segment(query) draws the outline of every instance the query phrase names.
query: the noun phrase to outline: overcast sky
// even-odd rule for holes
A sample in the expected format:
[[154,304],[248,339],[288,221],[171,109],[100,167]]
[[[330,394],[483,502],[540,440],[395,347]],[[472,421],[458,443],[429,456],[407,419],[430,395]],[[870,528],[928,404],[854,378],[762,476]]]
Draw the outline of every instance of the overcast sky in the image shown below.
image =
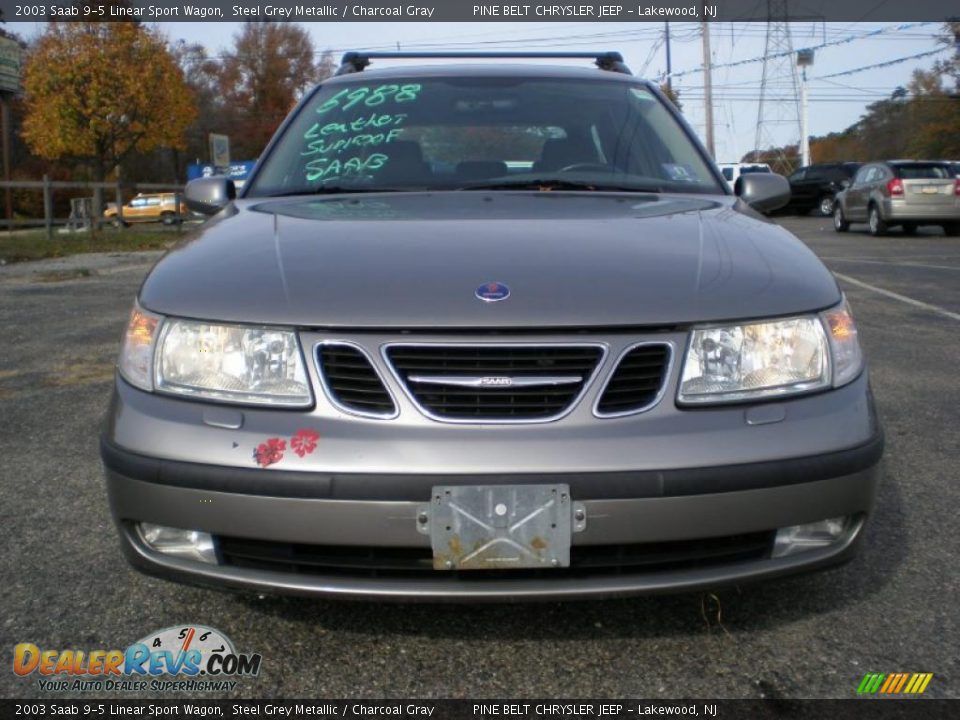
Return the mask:
[[[331,49],[338,55],[348,49],[412,49],[620,50],[635,74],[654,78],[667,70],[662,23],[443,23],[387,22],[383,23],[300,23],[310,32],[318,49]],[[942,27],[936,23],[895,24],[791,22],[790,33],[794,49],[830,44],[816,51],[814,66],[808,69],[810,135],[820,135],[846,128],[861,116],[866,106],[908,82],[914,68],[929,68],[937,59],[949,57],[948,52],[826,80],[819,77],[868,66],[936,49],[934,37]],[[719,162],[735,161],[754,147],[763,62],[752,62],[724,68],[728,64],[764,56],[766,23],[711,23],[711,53],[714,65],[716,157]],[[685,114],[702,138],[704,133],[703,72],[694,72],[702,66],[702,46],[699,24],[670,23],[672,67]],[[214,55],[231,47],[231,38],[240,29],[240,23],[164,23],[161,30],[171,39],[204,44]],[[797,141],[799,134],[795,103],[773,102],[766,116],[774,120],[767,138],[779,144]],[[10,28],[28,37],[40,31],[43,26],[10,24]],[[769,90],[774,99],[792,95],[792,85],[773,87]],[[784,62],[768,67],[773,77],[787,77]]]

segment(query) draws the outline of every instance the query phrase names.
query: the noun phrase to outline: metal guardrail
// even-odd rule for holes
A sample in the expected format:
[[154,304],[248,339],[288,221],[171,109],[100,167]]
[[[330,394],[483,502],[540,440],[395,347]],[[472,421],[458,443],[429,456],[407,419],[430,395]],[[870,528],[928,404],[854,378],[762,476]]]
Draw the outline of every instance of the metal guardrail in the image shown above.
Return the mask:
[[[43,195],[44,218],[12,219],[8,218],[0,220],[0,226],[7,230],[45,227],[47,239],[52,239],[54,227],[62,226],[91,231],[111,221],[102,216],[106,206],[103,200],[104,190],[113,191],[118,212],[117,218],[123,223],[123,197],[126,192],[174,192],[174,221],[179,229],[185,217],[180,213],[183,185],[175,183],[139,183],[54,181],[45,176],[41,181],[0,181],[0,189],[6,191],[17,189],[41,191]],[[54,218],[52,191],[67,189],[93,190],[93,194],[90,213],[76,215],[72,212],[69,218]]]

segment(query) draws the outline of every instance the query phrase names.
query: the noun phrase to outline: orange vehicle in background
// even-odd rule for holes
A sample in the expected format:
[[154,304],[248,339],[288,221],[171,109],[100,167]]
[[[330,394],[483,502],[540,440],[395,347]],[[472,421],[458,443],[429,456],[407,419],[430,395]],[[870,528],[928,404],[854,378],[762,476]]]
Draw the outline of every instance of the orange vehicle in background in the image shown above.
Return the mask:
[[178,214],[175,193],[154,193],[150,194],[140,193],[122,207],[122,222],[115,205],[108,207],[104,212],[104,218],[112,222],[114,226],[126,225],[143,222],[161,222],[166,225],[171,225],[181,221],[189,216],[190,212],[185,203],[181,200]]

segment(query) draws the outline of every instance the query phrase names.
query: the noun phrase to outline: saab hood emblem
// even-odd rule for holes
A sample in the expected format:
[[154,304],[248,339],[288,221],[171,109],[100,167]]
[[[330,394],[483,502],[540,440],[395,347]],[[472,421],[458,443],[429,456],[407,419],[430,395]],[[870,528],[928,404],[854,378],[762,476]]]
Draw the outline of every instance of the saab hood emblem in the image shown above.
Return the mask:
[[482,285],[476,290],[475,295],[477,298],[485,302],[495,302],[504,300],[510,296],[510,290],[505,284],[498,282],[489,282]]

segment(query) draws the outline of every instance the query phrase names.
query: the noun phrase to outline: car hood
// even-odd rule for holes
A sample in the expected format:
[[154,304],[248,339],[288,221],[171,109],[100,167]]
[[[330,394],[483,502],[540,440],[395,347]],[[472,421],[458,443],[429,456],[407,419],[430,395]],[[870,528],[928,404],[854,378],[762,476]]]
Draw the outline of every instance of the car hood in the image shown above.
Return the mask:
[[[551,192],[480,192],[390,193],[237,201],[202,228],[198,235],[173,249],[156,265],[141,288],[140,301],[145,308],[168,315],[224,321],[349,328],[511,328],[659,326],[783,315],[825,308],[841,300],[834,278],[802,242],[730,197]],[[508,285],[510,296],[501,302],[484,302],[475,297],[479,286],[493,282]]]

